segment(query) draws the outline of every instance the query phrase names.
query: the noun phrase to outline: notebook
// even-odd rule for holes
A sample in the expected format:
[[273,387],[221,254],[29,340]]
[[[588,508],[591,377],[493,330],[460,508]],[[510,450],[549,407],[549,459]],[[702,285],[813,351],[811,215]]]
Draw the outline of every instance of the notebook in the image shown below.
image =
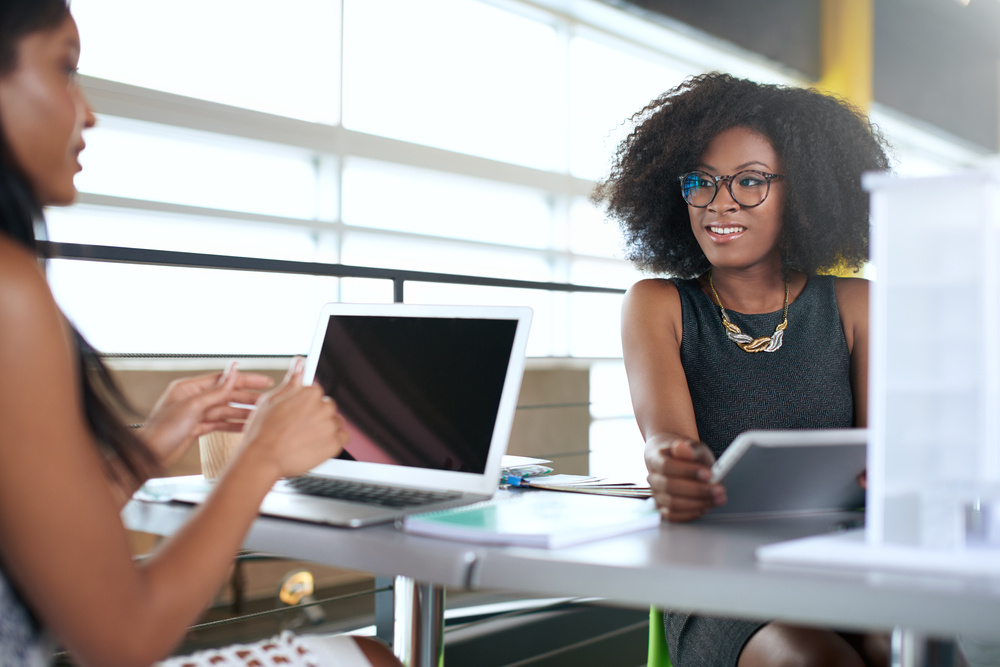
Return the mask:
[[403,529],[409,532],[448,539],[485,544],[520,545],[547,548],[558,548],[648,529],[659,525],[661,518],[655,504],[640,499],[578,494],[557,493],[541,490],[505,491],[491,500],[449,510],[411,515],[404,518]]
[[[334,303],[323,307],[306,361],[304,382],[317,381],[336,402],[351,434],[342,455],[322,463],[301,477],[279,481],[261,504],[262,514],[345,527],[356,527],[392,521],[412,513],[445,509],[490,499],[497,490],[524,369],[526,345],[532,314],[530,308],[489,306],[371,305]],[[323,496],[334,486],[346,487],[337,499]],[[358,494],[378,496],[377,501],[358,499]]]
[[714,465],[712,481],[722,483],[726,489],[727,501],[725,505],[712,509],[705,517],[721,516],[773,514],[796,514],[841,511],[858,509],[864,505],[865,492],[856,479],[866,468],[867,429],[858,428],[842,429],[780,430],[747,431],[737,436]]

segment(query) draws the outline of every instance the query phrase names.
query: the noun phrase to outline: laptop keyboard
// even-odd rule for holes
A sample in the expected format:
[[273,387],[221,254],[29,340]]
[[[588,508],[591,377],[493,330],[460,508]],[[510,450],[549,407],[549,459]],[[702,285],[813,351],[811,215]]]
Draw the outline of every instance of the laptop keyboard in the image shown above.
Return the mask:
[[287,483],[298,491],[313,495],[355,502],[392,507],[413,507],[458,498],[460,494],[452,492],[444,492],[424,491],[311,476],[288,478]]

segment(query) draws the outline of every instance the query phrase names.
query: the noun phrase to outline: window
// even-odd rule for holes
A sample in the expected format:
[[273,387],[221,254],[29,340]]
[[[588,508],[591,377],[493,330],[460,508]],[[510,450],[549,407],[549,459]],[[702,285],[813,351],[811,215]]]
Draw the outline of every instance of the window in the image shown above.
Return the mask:
[[556,28],[485,3],[462,0],[346,0],[344,42],[344,126],[354,130],[542,169],[561,168],[564,159],[565,64]]
[[173,0],[169,2],[137,2],[133,0],[72,0],[72,10],[82,37],[81,71],[94,77],[304,120],[334,124],[339,123],[340,3],[335,0]]
[[[74,0],[72,7],[83,39],[82,79],[98,110],[99,126],[88,133],[78,206],[49,211],[49,235],[56,241],[372,266],[624,289],[641,275],[624,261],[620,233],[588,200],[594,181],[605,175],[631,115],[688,76],[717,69],[771,83],[805,83],[752,54],[639,18],[603,2],[546,0],[174,0],[170,3],[127,0]],[[337,300],[389,302],[394,296],[391,282],[358,278],[324,278],[58,260],[49,267],[54,293],[66,312],[98,348],[110,352],[225,353],[302,353],[320,303]],[[408,282],[403,293],[408,302],[526,304],[536,309],[528,354],[592,358],[592,457],[595,462],[623,460],[622,448],[642,448],[627,399],[618,329],[621,296]],[[899,173],[929,173],[975,162],[980,153],[884,109],[875,108],[871,115],[897,146]]]

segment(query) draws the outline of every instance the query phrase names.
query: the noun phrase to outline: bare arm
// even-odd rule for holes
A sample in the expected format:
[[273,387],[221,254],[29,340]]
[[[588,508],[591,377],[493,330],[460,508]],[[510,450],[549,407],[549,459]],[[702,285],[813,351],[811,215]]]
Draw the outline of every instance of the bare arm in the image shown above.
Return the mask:
[[622,337],[624,358],[636,420],[646,442],[644,456],[653,495],[664,516],[673,522],[695,519],[709,509],[725,502],[725,493],[721,485],[708,485],[713,457],[709,449],[699,441],[693,406],[680,358],[682,328],[680,298],[673,283],[659,280],[644,280],[633,286],[625,296],[622,314]]
[[869,312],[869,282],[863,279],[853,278],[841,278],[836,280],[835,290],[838,307],[850,355],[851,382],[854,396],[855,427],[867,427],[868,388]]
[[156,556],[139,565],[133,562],[113,494],[80,407],[73,351],[60,314],[31,255],[0,239],[0,367],[4,368],[0,391],[0,563],[42,621],[83,665],[145,665],[166,654],[215,594],[256,513],[260,501],[278,477],[300,472],[339,451],[344,435],[334,405],[323,401],[318,387],[300,387],[301,371],[265,400],[247,426],[247,442],[209,500],[183,530],[166,543]]

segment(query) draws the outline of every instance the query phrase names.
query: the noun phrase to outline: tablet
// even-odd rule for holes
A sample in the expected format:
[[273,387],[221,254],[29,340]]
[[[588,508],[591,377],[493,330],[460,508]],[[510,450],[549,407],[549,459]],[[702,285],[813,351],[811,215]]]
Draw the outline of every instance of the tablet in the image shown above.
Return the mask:
[[858,428],[845,429],[787,430],[764,430],[748,431],[739,435],[713,466],[712,483],[723,483],[727,494],[727,504],[707,512],[706,517],[769,514],[796,514],[856,510],[864,505],[865,493],[856,480],[866,467],[867,430]]

